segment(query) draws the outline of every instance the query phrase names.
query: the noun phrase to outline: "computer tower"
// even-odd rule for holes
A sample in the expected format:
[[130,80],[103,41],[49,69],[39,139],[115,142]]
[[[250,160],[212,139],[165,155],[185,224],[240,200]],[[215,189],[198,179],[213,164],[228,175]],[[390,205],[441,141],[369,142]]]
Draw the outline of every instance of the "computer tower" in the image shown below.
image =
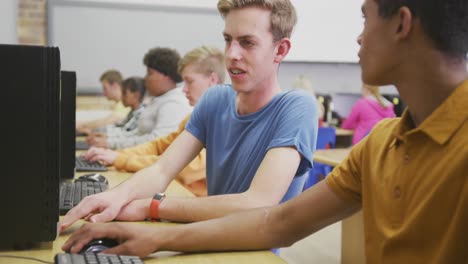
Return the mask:
[[61,71],[61,105],[60,118],[61,122],[60,127],[60,179],[71,179],[74,177],[75,169],[75,130],[76,126],[75,122],[76,118],[76,73],[72,71]]
[[0,137],[3,141],[1,165],[1,172],[0,211],[2,216],[0,220],[0,248],[10,248],[14,246],[26,246],[37,242],[52,241],[57,237],[57,225],[59,218],[58,204],[59,196],[59,149],[60,75],[60,55],[59,48],[34,46],[6,45],[0,45],[0,84],[2,85],[0,109],[1,124]]

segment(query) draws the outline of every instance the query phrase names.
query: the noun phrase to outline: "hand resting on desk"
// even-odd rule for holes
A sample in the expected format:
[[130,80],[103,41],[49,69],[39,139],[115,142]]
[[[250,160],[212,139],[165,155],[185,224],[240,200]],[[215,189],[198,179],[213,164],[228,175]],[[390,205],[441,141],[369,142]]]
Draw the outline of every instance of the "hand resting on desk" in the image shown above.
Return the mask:
[[118,152],[108,149],[96,147],[91,147],[86,153],[81,156],[87,160],[95,162],[96,161],[100,162],[105,165],[109,166],[113,165],[118,155]]
[[154,233],[158,230],[156,226],[143,225],[135,223],[100,223],[96,224],[85,224],[77,231],[72,234],[62,247],[62,250],[73,253],[77,253],[91,241],[102,237],[119,241],[119,245],[106,249],[100,253],[108,254],[131,255],[143,257],[153,253],[157,249],[154,243],[147,243],[150,241],[154,241],[158,235]]
[[70,210],[63,218],[59,227],[59,232],[61,232],[69,227],[78,220],[83,218],[88,221],[95,223],[102,222],[106,222],[114,220],[127,221],[140,221],[149,217],[149,206],[152,198],[132,201],[126,204],[125,200],[116,192],[112,190],[104,192],[98,194],[85,197],[78,205]]

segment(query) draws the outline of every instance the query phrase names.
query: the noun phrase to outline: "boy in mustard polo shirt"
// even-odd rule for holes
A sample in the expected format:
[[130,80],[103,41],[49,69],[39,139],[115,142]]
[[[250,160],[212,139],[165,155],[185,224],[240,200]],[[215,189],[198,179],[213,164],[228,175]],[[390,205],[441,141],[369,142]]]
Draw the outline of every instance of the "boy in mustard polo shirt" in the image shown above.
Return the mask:
[[[353,148],[348,158],[333,170],[327,178],[290,201],[277,206],[237,213],[223,218],[186,225],[166,227],[145,225],[141,226],[112,223],[88,225],[75,232],[62,249],[68,249],[73,245],[80,245],[96,236],[119,238],[122,244],[104,252],[144,256],[158,250],[194,252],[202,251],[253,250],[290,245],[322,228],[362,209],[364,218],[367,263],[468,263],[466,244],[468,233],[468,74],[466,69],[468,45],[468,1],[464,0],[365,0],[362,10],[365,18],[364,30],[357,40],[361,46],[359,53],[363,82],[375,85],[395,84],[408,108],[402,117],[383,121],[364,139]],[[72,248],[73,253],[80,250],[78,246]]]
[[[194,106],[198,100],[208,88],[216,84],[224,83],[225,76],[224,55],[222,51],[212,47],[202,46],[189,51],[179,62],[178,67],[178,71],[184,80],[184,85],[183,90],[191,106]],[[178,130],[150,142],[141,144],[137,146],[114,151],[109,149],[92,147],[83,157],[92,161],[99,161],[105,165],[112,166],[119,170],[134,172],[150,166],[159,160],[164,152],[170,145],[184,130],[190,116],[189,114],[179,125]],[[185,187],[198,196],[206,196],[207,192],[206,187],[206,170],[205,165],[206,159],[206,152],[203,150],[178,175],[177,180],[182,183]]]

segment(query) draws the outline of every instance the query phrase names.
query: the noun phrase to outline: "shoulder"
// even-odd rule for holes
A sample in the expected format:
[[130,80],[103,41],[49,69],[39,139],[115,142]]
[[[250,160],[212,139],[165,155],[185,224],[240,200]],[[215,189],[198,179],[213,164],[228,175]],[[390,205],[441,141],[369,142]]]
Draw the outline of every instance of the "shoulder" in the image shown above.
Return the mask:
[[377,123],[373,129],[375,131],[393,131],[394,128],[401,122],[401,118],[387,118],[383,119],[378,123]]
[[200,103],[205,105],[207,104],[211,105],[218,104],[225,104],[233,98],[235,98],[236,94],[231,85],[223,84],[219,84],[221,85],[216,85],[210,88],[203,94],[201,98]]
[[299,90],[289,90],[282,92],[278,101],[279,104],[293,104],[297,106],[302,106],[300,105],[314,107],[316,108],[316,101],[315,97],[314,97],[305,91]]

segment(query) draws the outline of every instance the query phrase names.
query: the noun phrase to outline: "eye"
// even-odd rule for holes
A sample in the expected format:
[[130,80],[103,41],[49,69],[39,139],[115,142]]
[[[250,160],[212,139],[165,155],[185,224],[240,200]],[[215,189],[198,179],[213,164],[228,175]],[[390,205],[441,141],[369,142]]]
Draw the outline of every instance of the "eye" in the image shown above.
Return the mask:
[[230,43],[231,42],[231,38],[226,36],[225,35],[224,40],[226,43]]
[[247,47],[253,46],[255,44],[251,41],[247,40],[242,40],[241,43],[242,46]]

